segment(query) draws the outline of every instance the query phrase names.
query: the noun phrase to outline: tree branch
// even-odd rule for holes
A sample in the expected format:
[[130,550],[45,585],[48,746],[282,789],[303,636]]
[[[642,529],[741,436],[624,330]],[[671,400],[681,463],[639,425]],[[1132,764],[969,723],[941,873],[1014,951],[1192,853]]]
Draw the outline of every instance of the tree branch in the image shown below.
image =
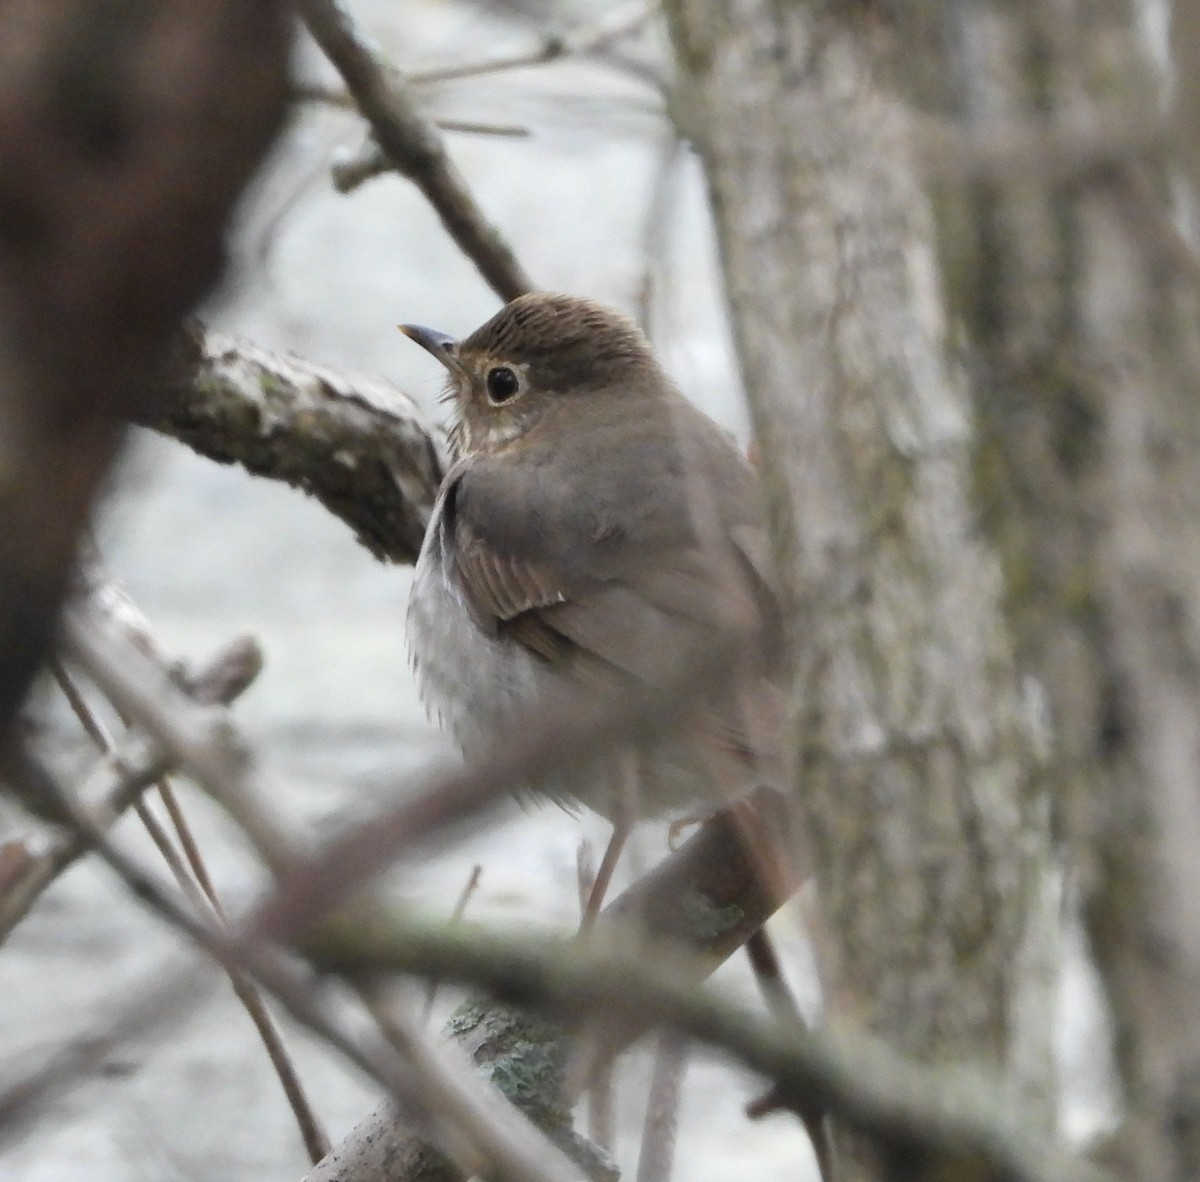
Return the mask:
[[408,397],[382,379],[346,375],[291,357],[281,356],[214,330],[193,326],[180,338],[159,398],[139,415],[139,423],[181,441],[200,454],[223,463],[236,463],[251,473],[279,480],[310,493],[353,530],[358,540],[379,558],[405,563],[415,561],[443,472],[444,443]]
[[340,73],[381,148],[397,170],[415,184],[428,199],[450,235],[497,294],[506,301],[532,289],[533,284],[500,234],[487,220],[445,150],[436,128],[419,110],[400,79],[388,73],[377,60],[338,0],[298,0],[298,8],[311,34]]
[[[696,966],[665,953],[657,941],[629,940],[629,930],[565,946],[558,940],[512,939],[470,924],[429,926],[408,917],[375,913],[378,923],[353,921],[327,927],[307,951],[318,964],[352,975],[391,972],[436,976],[483,988],[491,995],[574,1023],[602,1014],[626,1027],[662,1026],[727,1051],[771,1081],[786,1104],[798,1110],[817,1102],[892,1151],[928,1154],[927,1169],[906,1176],[937,1178],[949,1163],[971,1159],[989,1168],[984,1175],[1021,1182],[1101,1182],[1109,1176],[1083,1159],[1064,1153],[1015,1114],[1003,1090],[974,1070],[932,1068],[893,1053],[881,1041],[864,1036],[829,1036],[808,1032],[774,1016],[756,1017],[696,983]],[[372,1174],[355,1175],[354,1182],[377,1182]],[[331,1177],[317,1169],[307,1182]]]

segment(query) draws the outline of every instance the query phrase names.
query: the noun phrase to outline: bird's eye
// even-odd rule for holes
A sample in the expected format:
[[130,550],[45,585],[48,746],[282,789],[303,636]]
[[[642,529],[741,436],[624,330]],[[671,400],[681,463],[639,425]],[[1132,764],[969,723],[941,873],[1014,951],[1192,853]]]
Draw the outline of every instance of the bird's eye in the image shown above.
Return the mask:
[[509,367],[496,367],[489,370],[486,377],[486,388],[489,399],[493,404],[499,405],[509,400],[519,392],[520,384],[517,374]]

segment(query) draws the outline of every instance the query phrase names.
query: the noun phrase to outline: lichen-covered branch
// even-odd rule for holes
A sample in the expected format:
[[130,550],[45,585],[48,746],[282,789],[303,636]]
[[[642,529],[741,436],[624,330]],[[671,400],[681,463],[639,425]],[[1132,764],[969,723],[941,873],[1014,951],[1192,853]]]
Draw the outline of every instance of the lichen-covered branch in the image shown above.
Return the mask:
[[[689,954],[691,965],[703,963],[712,969],[735,952],[777,908],[795,884],[767,884],[745,821],[721,812],[709,820],[686,843],[627,890],[603,912],[596,927],[599,933],[633,929],[661,946]],[[563,1103],[567,1061],[574,1041],[564,1028],[493,1000],[477,999],[461,1009],[446,1031],[509,1098],[550,1136],[577,1149],[569,1107]],[[309,1182],[456,1182],[447,1162],[431,1148],[404,1114],[386,1106],[363,1120],[305,1180]],[[786,821],[778,800],[766,790],[754,797],[756,823],[777,834]],[[627,1022],[605,1042],[605,1056],[615,1055],[645,1028],[644,1023]]]
[[442,475],[444,448],[442,436],[431,428],[409,398],[382,379],[340,373],[291,357],[279,355],[213,330],[194,326],[182,337],[161,396],[139,417],[143,424],[184,443],[200,454],[225,463],[237,463],[251,473],[282,481],[310,493],[352,529],[359,541],[381,559],[404,563],[414,562]]

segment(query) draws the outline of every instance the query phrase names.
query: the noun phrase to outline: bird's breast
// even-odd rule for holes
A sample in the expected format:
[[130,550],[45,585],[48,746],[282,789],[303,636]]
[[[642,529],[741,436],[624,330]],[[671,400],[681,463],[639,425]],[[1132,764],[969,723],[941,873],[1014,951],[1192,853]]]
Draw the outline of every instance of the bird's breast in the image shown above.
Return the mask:
[[415,570],[407,621],[408,643],[423,703],[469,755],[511,737],[511,727],[546,700],[552,700],[551,672],[537,659],[511,640],[486,633],[476,622],[469,609],[456,572],[452,537],[443,525],[442,502],[438,500]]

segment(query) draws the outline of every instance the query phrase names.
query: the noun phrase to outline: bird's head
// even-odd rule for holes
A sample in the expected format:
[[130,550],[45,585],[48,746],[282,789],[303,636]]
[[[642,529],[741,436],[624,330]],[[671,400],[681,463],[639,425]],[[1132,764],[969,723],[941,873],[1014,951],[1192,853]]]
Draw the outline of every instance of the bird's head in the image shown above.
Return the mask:
[[667,382],[641,330],[624,314],[587,299],[550,293],[531,293],[515,299],[462,341],[420,325],[400,325],[401,330],[439,360],[449,372],[447,395],[457,414],[452,436],[458,454],[501,449],[520,439],[539,422],[565,414],[581,422],[594,413],[612,413],[614,398],[658,390]]

